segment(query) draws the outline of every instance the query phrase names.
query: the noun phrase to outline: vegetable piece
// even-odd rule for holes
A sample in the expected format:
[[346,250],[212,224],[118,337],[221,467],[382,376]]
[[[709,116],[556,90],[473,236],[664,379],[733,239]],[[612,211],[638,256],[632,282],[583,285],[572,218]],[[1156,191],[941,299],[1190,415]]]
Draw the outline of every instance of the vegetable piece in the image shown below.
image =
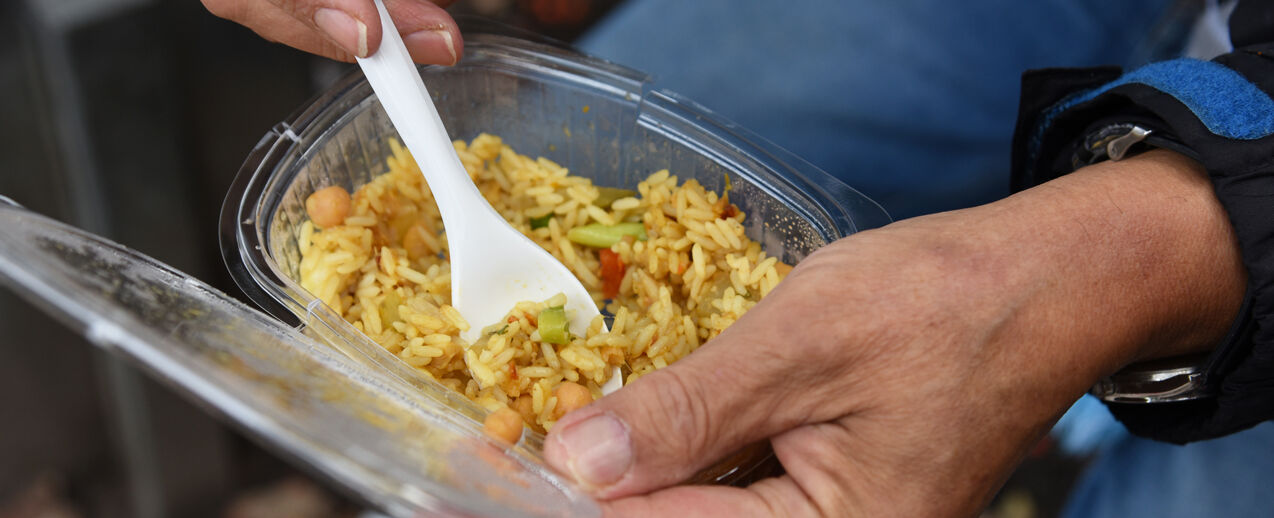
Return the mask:
[[554,390],[554,394],[557,398],[557,403],[553,410],[554,419],[559,419],[564,415],[585,406],[593,401],[593,397],[589,389],[577,383],[571,382],[563,382]]
[[641,241],[645,241],[647,236],[644,224],[639,222],[627,222],[609,226],[596,223],[573,228],[567,233],[567,237],[570,241],[595,248],[608,248],[622,240],[625,235],[632,236]]
[[600,268],[600,275],[603,286],[603,297],[607,299],[613,299],[618,295],[622,282],[626,268],[618,254],[609,248],[599,250]]
[[523,418],[518,412],[507,407],[503,407],[488,415],[484,421],[483,429],[487,435],[497,440],[510,444],[516,444],[522,435],[523,427]]
[[379,310],[383,327],[389,328],[393,322],[399,321],[401,317],[399,313],[398,308],[401,303],[400,298],[395,290],[389,290],[380,304]]
[[567,343],[569,338],[568,323],[563,306],[554,306],[540,311],[538,318],[538,329],[541,341],[554,344],[563,344]]
[[617,200],[627,197],[635,196],[637,192],[632,190],[607,187],[597,187],[599,195],[592,203],[600,208],[607,209]]
[[554,214],[550,213],[543,216],[536,218],[531,218],[529,222],[532,229],[547,228]]
[[350,212],[351,200],[349,193],[343,188],[339,186],[330,186],[314,192],[306,200],[306,211],[312,222],[320,228],[328,228],[342,224]]

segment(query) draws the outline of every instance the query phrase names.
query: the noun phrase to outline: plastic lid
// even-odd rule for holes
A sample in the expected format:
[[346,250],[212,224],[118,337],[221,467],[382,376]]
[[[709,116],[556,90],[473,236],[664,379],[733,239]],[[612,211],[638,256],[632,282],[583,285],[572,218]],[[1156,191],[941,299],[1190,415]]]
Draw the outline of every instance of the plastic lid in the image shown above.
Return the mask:
[[414,392],[403,383],[354,362],[308,336],[230,298],[203,283],[135,251],[15,206],[0,203],[0,277],[28,299],[84,334],[92,343],[134,360],[159,379],[198,400],[268,446],[306,464],[383,512],[396,516],[445,515],[478,516],[599,516],[597,503],[552,475],[523,448],[506,449],[484,437],[477,424]]

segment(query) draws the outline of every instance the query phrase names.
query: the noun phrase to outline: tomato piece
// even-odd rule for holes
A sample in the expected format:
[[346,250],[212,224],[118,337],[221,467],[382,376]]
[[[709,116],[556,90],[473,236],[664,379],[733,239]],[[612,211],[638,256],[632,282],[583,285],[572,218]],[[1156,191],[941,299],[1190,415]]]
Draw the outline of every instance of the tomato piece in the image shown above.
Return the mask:
[[600,275],[603,286],[603,296],[607,299],[613,299],[618,295],[626,268],[626,266],[615,252],[608,248],[599,250],[600,268]]

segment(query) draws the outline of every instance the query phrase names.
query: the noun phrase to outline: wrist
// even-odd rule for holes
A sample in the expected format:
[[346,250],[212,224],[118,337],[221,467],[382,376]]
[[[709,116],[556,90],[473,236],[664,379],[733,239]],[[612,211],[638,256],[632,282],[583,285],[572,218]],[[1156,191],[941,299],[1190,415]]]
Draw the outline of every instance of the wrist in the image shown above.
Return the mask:
[[1200,164],[1170,151],[1154,151],[1118,162],[1102,162],[1004,200],[1002,210],[1025,215],[1007,223],[1025,260],[1020,262],[1026,276],[1049,288],[1037,298],[1056,325],[1046,326],[1047,332],[1070,333],[1098,362],[1098,373],[1109,373],[1131,362],[1208,350],[1222,338],[1238,311],[1246,280],[1233,231]]
[[981,319],[1019,348],[1005,357],[1016,359],[1003,367],[1047,379],[1070,375],[1069,398],[1077,397],[1097,380],[1133,362],[1209,350],[1222,338],[1236,315],[1242,298],[1245,278],[1234,235],[1200,165],[1181,155],[1166,151],[1154,151],[1118,162],[1103,162],[989,205],[903,221],[889,227],[889,239],[916,244],[905,253],[923,258],[936,285],[969,319]]

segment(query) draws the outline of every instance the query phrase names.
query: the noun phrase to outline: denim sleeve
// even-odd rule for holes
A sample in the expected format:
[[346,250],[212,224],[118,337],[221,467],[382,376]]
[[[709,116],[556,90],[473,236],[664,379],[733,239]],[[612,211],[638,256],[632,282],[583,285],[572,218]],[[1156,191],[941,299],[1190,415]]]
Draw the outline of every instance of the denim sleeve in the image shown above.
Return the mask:
[[1108,145],[1112,139],[1138,131],[1132,147],[1119,150],[1118,155],[1152,147],[1172,149],[1198,160],[1207,169],[1217,195],[1236,232],[1249,280],[1240,315],[1208,360],[1205,380],[1216,396],[1191,402],[1148,404],[1108,403],[1113,414],[1134,434],[1179,444],[1226,435],[1274,418],[1274,98],[1274,42],[1252,44],[1210,61],[1183,59],[1160,62],[1122,74],[1111,69],[1029,71],[1023,78],[1023,90],[1014,142],[1011,183],[1014,190],[1030,187],[1103,159],[1118,159]]

